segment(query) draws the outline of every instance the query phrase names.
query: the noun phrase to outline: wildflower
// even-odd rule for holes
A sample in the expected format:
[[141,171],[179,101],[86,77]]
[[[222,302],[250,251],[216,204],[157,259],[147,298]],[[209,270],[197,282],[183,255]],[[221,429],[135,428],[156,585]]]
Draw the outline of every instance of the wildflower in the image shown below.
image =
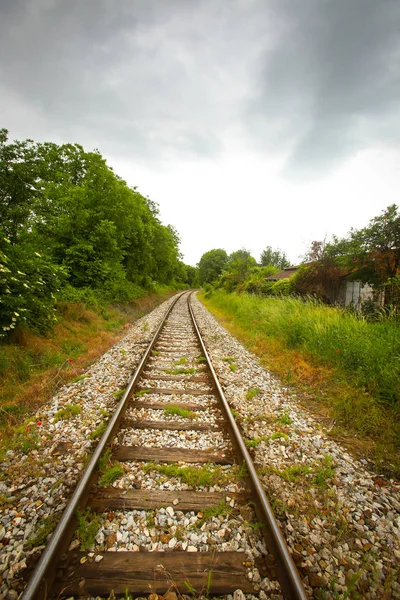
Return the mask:
[[37,423],[36,423],[39,428],[42,424],[42,421],[37,421]]
[[337,350],[336,348],[335,353],[338,354],[339,352],[338,348]]
[[296,314],[296,318],[299,318],[299,316],[300,315]]
[[35,255],[39,257],[41,257],[41,254],[37,253],[39,252],[34,252]]
[[291,319],[290,321],[290,325],[292,325],[293,321]]
[[74,360],[70,358],[69,360],[68,358],[68,363],[72,363],[73,361]]

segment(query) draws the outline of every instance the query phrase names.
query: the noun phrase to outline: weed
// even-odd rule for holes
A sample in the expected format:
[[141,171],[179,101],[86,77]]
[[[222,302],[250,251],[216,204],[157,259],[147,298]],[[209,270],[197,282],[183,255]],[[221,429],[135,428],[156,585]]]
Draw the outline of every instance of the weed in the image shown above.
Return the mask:
[[175,415],[179,416],[183,418],[192,419],[196,419],[197,417],[196,413],[192,411],[182,408],[174,404],[171,404],[171,405],[165,408],[164,409],[164,414],[167,415]]
[[149,393],[151,391],[148,389],[145,389],[135,392],[135,396],[139,396],[137,397],[143,396]]
[[155,526],[155,511],[153,510],[148,510],[146,514],[146,521],[147,527],[151,528]]
[[78,376],[73,379],[72,379],[71,383],[76,383],[85,379],[89,376],[87,375],[81,375],[79,376]]
[[235,420],[239,419],[241,415],[240,414],[239,412],[232,408],[230,408],[230,411],[232,415],[235,419]]
[[193,487],[210,487],[217,484],[221,484],[232,480],[232,473],[226,472],[222,468],[217,466],[205,465],[201,467],[183,466],[176,464],[161,465],[153,463],[147,463],[143,466],[144,472],[156,471],[170,477],[176,477],[180,479],[185,483]]
[[190,594],[194,595],[196,594],[196,590],[190,582],[186,579],[184,581],[184,585],[185,585]]
[[76,536],[80,542],[82,550],[87,550],[93,546],[96,536],[100,526],[100,517],[92,512],[90,508],[86,508],[85,511],[78,509],[76,514],[77,522]]
[[144,321],[142,325],[142,331],[144,332],[149,330],[149,325],[147,321]]
[[72,417],[76,416],[81,413],[82,409],[81,406],[72,404],[66,404],[63,408],[58,411],[57,412],[54,417],[54,422],[57,422],[61,420],[66,420]]
[[127,352],[126,351],[123,347],[121,350],[121,354],[124,356],[125,356]]
[[275,432],[271,434],[270,438],[271,440],[280,439],[288,440],[288,435],[282,432]]
[[111,449],[108,448],[99,459],[97,463],[97,468],[101,474],[102,473],[104,472],[107,466],[107,465],[110,461],[111,453]]
[[268,441],[269,438],[266,436],[262,436],[258,438],[248,439],[246,439],[245,442],[246,446],[251,447],[253,448],[258,446],[261,442],[266,441]]
[[124,394],[125,390],[126,389],[123,389],[119,390],[115,392],[114,391],[112,395],[115,397],[120,397]]
[[206,358],[203,356],[201,356],[196,359],[196,362],[200,364],[205,363],[207,362]]
[[233,509],[229,505],[222,501],[218,506],[210,507],[205,508],[201,511],[203,516],[197,520],[194,525],[196,528],[200,528],[206,520],[212,519],[213,517],[226,516],[230,515]]
[[151,354],[154,356],[158,356],[162,353],[161,352],[156,350],[152,350]]
[[175,364],[178,365],[182,365],[186,364],[187,360],[187,358],[186,357],[182,357],[177,361],[175,361]]
[[232,372],[235,372],[237,368],[237,365],[233,363],[229,364],[229,367]]
[[230,357],[224,357],[223,356],[222,361],[229,363],[234,363],[235,359],[236,358]]
[[100,411],[99,411],[102,416],[107,417],[109,416],[109,412],[106,409],[102,408],[101,407]]
[[105,431],[106,429],[106,423],[102,422],[96,428],[89,436],[89,439],[93,440],[101,437]]
[[108,486],[124,474],[124,470],[120,463],[116,462],[112,464],[112,465],[105,469],[99,481],[99,487],[106,487]]
[[281,417],[277,419],[277,423],[285,425],[289,425],[293,422],[292,421],[286,412]]
[[259,394],[261,390],[258,388],[251,388],[247,391],[246,395],[246,399],[249,400],[253,399],[253,398]]
[[289,466],[282,470],[272,469],[272,473],[273,472],[281,477],[288,482],[296,482],[309,473],[310,473],[310,468],[308,465],[296,464],[297,465]]
[[179,375],[180,374],[193,374],[197,372],[198,371],[194,368],[177,368],[173,369],[164,369],[164,372],[167,374]]
[[335,469],[333,466],[333,458],[328,455],[323,458],[318,466],[316,466],[315,471],[314,478],[314,482],[318,487],[322,489],[326,489],[327,485],[327,480],[332,478],[335,473]]
[[37,547],[45,544],[49,535],[52,533],[58,521],[57,515],[53,514],[44,518],[40,525],[36,528],[35,533],[28,538],[27,543],[33,546],[33,547]]
[[40,440],[38,433],[35,429],[28,424],[27,425],[23,425],[15,430],[16,432],[14,439],[14,445],[25,455],[29,454],[32,450],[36,450],[39,446]]

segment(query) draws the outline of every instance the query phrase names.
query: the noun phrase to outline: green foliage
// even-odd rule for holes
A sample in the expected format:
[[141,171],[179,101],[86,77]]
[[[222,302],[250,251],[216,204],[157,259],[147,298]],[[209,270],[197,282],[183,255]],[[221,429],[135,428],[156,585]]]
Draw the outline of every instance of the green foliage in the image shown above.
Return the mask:
[[108,486],[124,474],[124,470],[120,463],[116,462],[105,468],[99,480],[99,487],[106,487]]
[[174,415],[189,419],[196,419],[197,417],[196,413],[192,411],[182,408],[174,404],[171,404],[171,405],[165,408],[164,409],[164,414],[167,415]]
[[249,400],[253,399],[253,398],[259,394],[261,390],[258,388],[251,388],[247,391],[246,395],[246,399]]
[[228,256],[225,250],[221,249],[214,249],[203,254],[198,264],[199,281],[202,286],[207,283],[211,283],[214,281],[220,276],[226,265],[228,260]]
[[93,513],[89,507],[84,510],[78,509],[76,514],[77,522],[77,528],[75,533],[77,538],[80,542],[82,550],[88,550],[94,545],[95,539],[101,523],[99,516]]
[[192,374],[196,373],[196,369],[194,368],[177,368],[173,369],[164,369],[164,372],[167,374],[179,375],[180,374]]
[[58,410],[54,417],[54,422],[57,422],[61,420],[65,420],[70,418],[76,416],[81,413],[82,409],[81,406],[77,405],[70,404],[66,404],[62,409]]
[[288,415],[286,414],[288,413],[284,413],[277,421],[277,423],[286,425],[290,425],[292,422],[292,421]]
[[106,429],[106,423],[102,422],[97,426],[93,432],[89,435],[89,439],[93,440],[101,437],[105,431]]
[[1,129],[0,137],[0,336],[4,336],[21,324],[40,333],[46,332],[55,322],[55,307],[56,299],[97,304],[111,300],[128,301],[143,295],[144,290],[152,290],[159,284],[178,285],[195,284],[198,270],[181,263],[179,251],[179,238],[173,226],[164,226],[159,219],[157,206],[117,176],[98,152],[87,152],[77,144],[36,143],[30,140],[9,142],[7,130]]
[[47,517],[44,517],[42,521],[36,529],[34,533],[28,538],[27,543],[35,547],[45,545],[48,537],[53,531],[58,521],[58,518],[56,514],[53,514]]
[[257,268],[257,262],[251,255],[249,251],[245,249],[241,249],[230,254],[224,271],[219,281],[219,286],[223,287],[225,290],[230,291],[236,290],[240,291],[246,280],[252,272],[254,268]]
[[290,266],[290,262],[287,257],[285,252],[283,252],[279,249],[272,250],[272,247],[268,246],[261,252],[260,263],[263,266],[271,266],[276,268],[280,271]]
[[[397,358],[400,354],[399,326],[396,321],[384,321],[376,323],[368,323],[345,310],[335,307],[327,307],[315,301],[304,301],[294,297],[280,298],[265,298],[244,294],[227,294],[220,289],[213,296],[213,305],[233,315],[237,323],[248,330],[253,330],[254,315],[257,315],[257,334],[278,339],[289,348],[296,348],[314,357],[315,361],[336,368],[343,378],[353,385],[365,390],[380,403],[398,404],[400,400],[400,364]],[[365,431],[372,433],[373,422],[365,415]]]
[[233,470],[227,471],[218,466],[210,465],[205,465],[201,467],[189,466],[184,466],[177,464],[170,464],[166,465],[153,463],[147,463],[143,465],[144,472],[156,471],[170,477],[177,477],[190,486],[195,488],[200,487],[210,487],[219,484],[223,484],[232,481],[234,478]]

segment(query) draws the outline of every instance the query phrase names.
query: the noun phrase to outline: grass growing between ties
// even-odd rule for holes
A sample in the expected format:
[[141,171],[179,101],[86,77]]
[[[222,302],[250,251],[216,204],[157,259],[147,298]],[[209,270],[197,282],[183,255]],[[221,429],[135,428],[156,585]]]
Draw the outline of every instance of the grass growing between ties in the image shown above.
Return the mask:
[[97,466],[100,476],[98,483],[99,487],[107,487],[115,481],[124,474],[124,470],[121,464],[117,461],[111,461],[111,450],[107,449],[98,461]]
[[133,321],[147,313],[174,293],[169,290],[140,298],[130,303],[107,306],[99,304],[86,305],[82,302],[58,302],[58,321],[51,333],[43,336],[26,329],[15,330],[7,341],[2,341],[0,345],[0,452],[19,446],[17,428],[24,423],[27,416],[35,411],[55,394],[62,385],[71,382],[78,383],[87,377],[81,373],[125,334],[127,323]]
[[343,442],[354,453],[374,460],[377,468],[388,475],[400,476],[400,323],[393,319],[377,322],[368,322],[345,310],[291,297],[263,297],[244,294],[229,294],[218,289],[206,300],[201,292],[198,297],[225,327],[261,359],[261,363],[279,376],[284,385],[292,387],[300,400],[326,427],[328,434]]
[[198,371],[194,368],[175,368],[173,369],[163,369],[166,374],[178,375],[183,374],[194,374]]
[[174,415],[179,416],[183,418],[190,419],[196,419],[197,417],[196,413],[192,411],[182,408],[174,404],[170,404],[172,405],[165,408],[164,409],[164,414],[167,415]]
[[168,477],[174,477],[179,478],[182,482],[195,488],[200,487],[210,487],[214,485],[228,483],[235,479],[240,479],[246,475],[244,469],[236,466],[226,470],[216,465],[205,465],[201,467],[189,466],[182,466],[178,464],[168,464],[168,465],[152,463],[147,463],[143,465],[143,469],[146,473],[151,471],[155,471]]
[[78,509],[76,514],[77,522],[77,528],[75,533],[77,538],[80,542],[82,550],[88,550],[93,546],[96,536],[101,524],[100,516],[92,512],[90,508],[86,508],[84,511]]

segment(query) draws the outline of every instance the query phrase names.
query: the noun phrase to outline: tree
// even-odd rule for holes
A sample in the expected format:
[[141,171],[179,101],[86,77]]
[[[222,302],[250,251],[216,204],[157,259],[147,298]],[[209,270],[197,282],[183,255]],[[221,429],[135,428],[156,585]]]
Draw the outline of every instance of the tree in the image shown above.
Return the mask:
[[257,263],[248,250],[242,248],[230,254],[227,263],[226,268],[221,279],[221,283],[227,291],[232,291],[235,289],[241,292],[241,286],[243,286],[253,269],[257,269]]
[[203,254],[197,266],[199,270],[199,279],[201,285],[214,282],[221,274],[225,267],[228,261],[228,255],[224,249],[213,249]]
[[261,266],[271,266],[276,267],[281,270],[285,269],[285,268],[290,266],[290,262],[287,257],[285,252],[278,249],[273,250],[271,246],[267,246],[261,254],[260,261]]

